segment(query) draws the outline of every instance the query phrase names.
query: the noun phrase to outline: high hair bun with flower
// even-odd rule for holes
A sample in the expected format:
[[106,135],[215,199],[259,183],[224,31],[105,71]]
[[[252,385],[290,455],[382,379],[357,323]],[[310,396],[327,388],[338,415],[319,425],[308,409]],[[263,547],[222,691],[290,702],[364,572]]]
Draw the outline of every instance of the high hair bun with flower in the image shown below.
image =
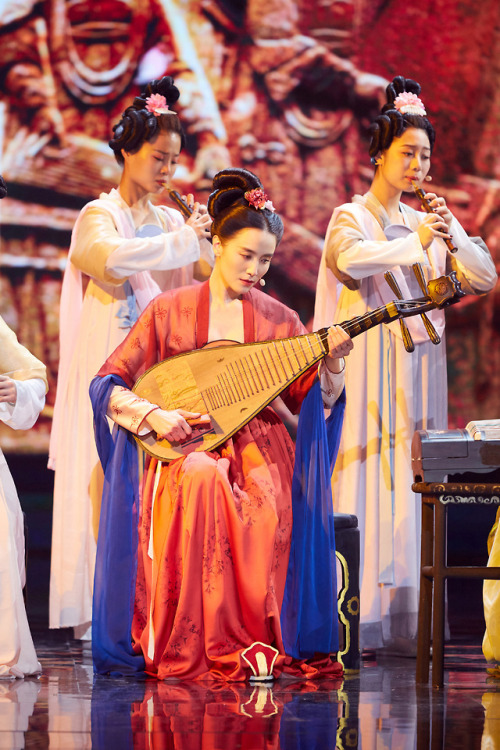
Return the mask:
[[170,76],[165,76],[160,79],[149,81],[141,95],[135,98],[130,106],[124,111],[120,120],[113,128],[114,136],[109,142],[110,148],[114,151],[115,157],[119,164],[124,164],[122,151],[133,153],[137,151],[145,141],[151,141],[160,130],[175,132],[181,137],[181,149],[185,144],[185,136],[177,114],[171,107],[178,101],[180,93],[173,80]]
[[213,190],[209,197],[207,205],[209,215],[212,217],[211,233],[218,236],[222,240],[229,239],[242,229],[255,228],[270,232],[275,235],[278,244],[282,237],[284,228],[281,218],[266,194],[258,176],[248,170],[238,167],[233,167],[222,170],[215,175],[213,181]]
[[397,75],[386,88],[387,101],[380,113],[373,121],[370,127],[371,137],[369,148],[369,153],[372,164],[376,165],[376,160],[382,152],[389,148],[394,138],[400,137],[407,128],[417,128],[425,131],[428,137],[431,151],[433,150],[435,139],[435,131],[427,116],[426,108],[419,97],[421,88],[419,83],[412,79],[408,79]]

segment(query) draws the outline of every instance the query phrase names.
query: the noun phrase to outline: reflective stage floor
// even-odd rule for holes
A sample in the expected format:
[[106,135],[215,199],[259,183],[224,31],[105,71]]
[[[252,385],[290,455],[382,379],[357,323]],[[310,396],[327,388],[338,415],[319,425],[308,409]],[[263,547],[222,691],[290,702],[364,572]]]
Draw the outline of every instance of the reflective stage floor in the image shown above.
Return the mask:
[[420,748],[487,749],[500,748],[500,683],[489,676],[477,640],[451,643],[446,650],[445,687],[439,691],[414,685],[415,659],[388,657],[363,660],[360,674],[349,675],[342,681],[295,682],[278,680],[270,687],[253,687],[247,684],[170,683],[126,678],[94,677],[89,650],[70,638],[70,631],[35,631],[35,644],[44,671],[40,678],[0,682],[0,748],[45,748],[67,750],[74,748],[173,750],[243,749],[324,750],[359,748],[366,750]]

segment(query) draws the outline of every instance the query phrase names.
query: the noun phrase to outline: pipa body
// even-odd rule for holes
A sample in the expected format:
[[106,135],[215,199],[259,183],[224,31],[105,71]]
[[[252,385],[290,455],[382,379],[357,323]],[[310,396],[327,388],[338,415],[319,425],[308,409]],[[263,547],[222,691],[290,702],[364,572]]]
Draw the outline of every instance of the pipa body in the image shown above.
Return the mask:
[[[172,357],[153,366],[140,377],[133,388],[133,392],[168,411],[181,409],[210,416],[210,424],[191,423],[193,433],[181,443],[171,443],[165,439],[159,441],[154,433],[136,439],[146,452],[164,461],[169,461],[195,451],[209,451],[218,447],[254,417],[302,374],[327,354],[327,328],[313,333],[290,338],[245,344],[224,342],[221,346],[217,342],[206,347]],[[349,334],[353,336],[380,322],[398,317],[396,306],[392,303],[374,311],[371,317],[364,316],[364,326],[351,320]]]
[[[210,416],[210,423],[198,423],[190,421],[192,434],[181,442],[170,442],[165,439],[158,439],[154,432],[136,439],[142,448],[151,455],[163,461],[171,461],[195,451],[209,451],[217,448],[252,419],[302,374],[328,354],[327,338],[329,329],[323,328],[316,332],[289,338],[244,344],[215,342],[203,348],[174,356],[154,365],[139,378],[132,389],[134,393],[167,411],[181,409]],[[353,337],[379,324],[419,314],[427,310],[452,304],[464,295],[454,273],[429,283],[430,296],[414,300],[392,302],[339,325]]]

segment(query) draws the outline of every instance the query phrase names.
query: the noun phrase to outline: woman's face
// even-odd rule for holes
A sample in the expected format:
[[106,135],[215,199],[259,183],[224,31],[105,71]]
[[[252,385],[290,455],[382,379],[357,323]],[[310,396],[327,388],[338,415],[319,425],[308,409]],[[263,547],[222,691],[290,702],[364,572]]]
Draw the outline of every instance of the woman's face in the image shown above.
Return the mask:
[[382,178],[394,189],[400,191],[411,191],[413,182],[421,183],[430,169],[431,148],[427,133],[423,130],[418,128],[408,128],[400,137],[394,138],[389,148],[383,152],[379,158],[380,161],[377,172],[378,179]]
[[128,178],[141,193],[158,193],[164,188],[169,186],[177,165],[181,147],[181,139],[179,134],[171,131],[160,131],[153,140],[144,142],[139,150],[135,153],[129,153],[122,151]]
[[246,228],[239,231],[231,238],[222,242],[218,236],[213,236],[213,247],[216,258],[216,268],[230,296],[236,298],[249,291],[267,272],[276,247],[276,238],[273,234],[262,229],[254,228]]

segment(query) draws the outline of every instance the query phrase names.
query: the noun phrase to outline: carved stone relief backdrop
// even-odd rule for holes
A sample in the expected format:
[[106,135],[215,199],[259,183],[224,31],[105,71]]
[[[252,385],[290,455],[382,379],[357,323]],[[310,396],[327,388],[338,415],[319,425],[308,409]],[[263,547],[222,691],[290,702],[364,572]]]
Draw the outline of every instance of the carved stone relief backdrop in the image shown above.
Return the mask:
[[[256,172],[286,223],[285,237],[272,265],[267,290],[297,309],[306,324],[311,320],[316,279],[324,234],[333,208],[369,186],[372,171],[367,155],[367,125],[383,99],[385,85],[396,73],[415,78],[422,84],[422,97],[438,132],[432,171],[434,190],[444,196],[469,233],[482,235],[497,260],[500,255],[500,159],[498,153],[500,129],[500,22],[498,1],[422,0],[417,6],[388,0],[328,2],[321,0],[112,0],[102,2],[9,0],[0,3],[0,167],[10,193],[0,204],[0,313],[17,332],[21,341],[49,366],[50,386],[47,407],[36,428],[27,434],[0,432],[1,445],[8,450],[46,452],[58,370],[58,309],[60,288],[72,227],[80,207],[117,183],[119,170],[107,145],[113,123],[142,85],[152,78],[170,73],[181,90],[179,113],[188,134],[188,145],[175,181],[181,192],[191,188],[202,201],[207,197],[214,172],[229,165],[243,165]],[[499,291],[484,298],[467,300],[449,311],[447,343],[450,381],[450,426],[462,426],[472,419],[500,417]]]

